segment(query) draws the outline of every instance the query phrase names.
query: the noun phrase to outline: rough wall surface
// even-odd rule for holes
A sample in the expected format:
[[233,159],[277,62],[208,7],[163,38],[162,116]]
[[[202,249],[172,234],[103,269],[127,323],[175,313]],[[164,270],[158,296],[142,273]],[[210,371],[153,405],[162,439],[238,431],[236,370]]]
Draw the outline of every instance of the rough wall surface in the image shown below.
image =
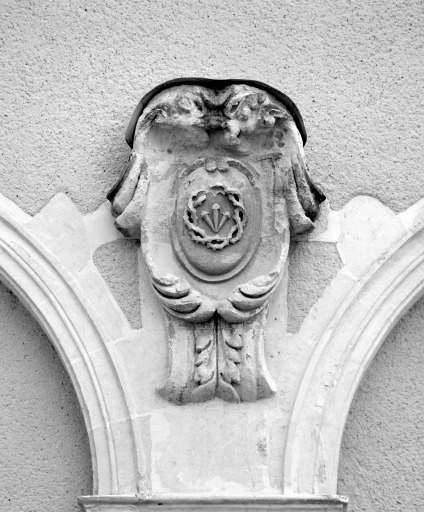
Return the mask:
[[98,248],[94,255],[93,260],[99,271],[102,275],[119,305],[130,322],[132,328],[136,329],[141,327],[138,275],[138,264],[137,260],[138,256],[139,243],[134,240],[119,240],[104,245]]
[[403,209],[420,198],[422,150],[417,144],[423,137],[422,80],[423,11],[421,1],[341,1],[333,4],[323,1],[292,0],[284,2],[242,0],[236,3],[220,0],[181,1],[177,2],[98,0],[46,2],[2,0],[1,54],[2,90],[0,97],[2,152],[0,189],[29,213],[35,213],[55,192],[64,191],[84,210],[92,210],[102,202],[106,192],[123,169],[128,153],[123,134],[131,113],[143,93],[164,80],[180,76],[247,77],[267,82],[287,93],[298,105],[304,116],[309,138],[307,153],[314,176],[324,185],[334,209],[359,193],[374,195],[393,208]]
[[1,384],[0,403],[0,483],[0,510],[10,512],[36,512],[77,511],[76,496],[92,492],[90,455],[87,435],[79,404],[69,378],[49,340],[13,294],[0,284],[0,380]]
[[385,342],[370,367],[367,374],[358,391],[351,409],[346,425],[340,459],[339,482],[339,492],[350,497],[350,512],[421,512],[424,508],[424,499],[422,492],[424,481],[424,445],[422,439],[422,422],[424,414],[424,406],[422,398],[424,394],[424,345],[423,341],[424,325],[424,299],[421,299],[399,322]]
[[[82,211],[93,211],[104,199],[106,193],[124,168],[129,151],[124,141],[125,125],[142,94],[162,81],[179,76],[242,77],[262,80],[284,91],[296,102],[304,116],[309,138],[306,151],[314,179],[324,187],[334,210],[358,194],[371,194],[398,212],[422,198],[423,180],[421,173],[423,126],[422,81],[423,14],[421,1],[336,2],[291,0],[285,2],[208,0],[169,2],[105,0],[44,2],[1,0],[0,61],[2,72],[0,99],[1,129],[0,191],[32,215],[60,190],[70,196]],[[3,357],[5,381],[14,383],[16,406],[27,403],[29,395],[46,402],[31,409],[29,426],[36,432],[50,432],[42,452],[46,470],[41,469],[39,444],[32,435],[24,451],[15,425],[28,422],[28,415],[15,410],[0,431],[14,434],[6,444],[12,467],[17,467],[22,454],[22,467],[1,479],[8,500],[35,480],[33,491],[22,494],[22,502],[6,503],[9,511],[48,510],[49,496],[67,495],[68,502],[55,503],[52,509],[73,510],[76,495],[89,491],[90,461],[82,420],[63,369],[57,365],[55,376],[45,379],[46,369],[56,357],[50,345],[21,310],[20,318],[7,314],[2,321],[1,340],[10,361]],[[386,508],[396,511],[391,490],[402,472],[407,480],[409,448],[399,454],[402,469],[384,471],[385,483],[370,479],[378,473],[383,435],[374,438],[379,415],[371,416],[371,409],[380,403],[377,380],[363,384],[352,415],[363,446],[348,426],[342,458],[341,491],[352,497],[353,509],[370,512]],[[398,353],[375,364],[391,384],[391,398],[409,370]],[[40,358],[34,353],[25,358],[11,336],[21,332],[31,345],[42,341],[51,351]],[[404,486],[403,504],[421,498],[415,472]],[[382,433],[402,418],[395,407],[387,407]],[[311,302],[312,285],[296,296],[302,316]],[[58,394],[63,403],[53,409],[53,388],[60,382],[67,382],[67,391]],[[363,460],[375,463],[372,469],[361,479],[356,470]],[[40,378],[36,385],[23,370],[26,360]],[[413,412],[417,395],[401,394]],[[0,307],[5,309],[12,299],[2,290]],[[401,449],[399,440],[389,436],[393,445],[386,450]],[[403,365],[395,376],[391,377],[395,361]],[[409,356],[419,358],[419,342]],[[5,391],[2,399],[10,401],[12,391]],[[115,271],[110,270],[109,283],[114,281]],[[372,498],[378,490],[380,498],[374,504]],[[294,318],[294,331],[302,318]],[[410,447],[417,441],[413,430]],[[130,319],[137,326],[138,318]]]
[[335,245],[331,243],[312,243],[292,242],[290,247],[289,258],[289,273],[287,303],[288,312],[287,327],[287,332],[297,332],[310,309],[316,301],[321,296],[322,292],[329,284],[341,267],[341,261]]

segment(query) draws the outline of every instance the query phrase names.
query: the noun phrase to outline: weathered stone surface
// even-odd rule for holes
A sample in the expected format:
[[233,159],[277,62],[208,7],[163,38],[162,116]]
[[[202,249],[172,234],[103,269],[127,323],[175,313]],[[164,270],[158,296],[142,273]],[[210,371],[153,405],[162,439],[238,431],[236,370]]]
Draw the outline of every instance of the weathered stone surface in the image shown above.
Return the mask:
[[58,194],[29,222],[26,224],[26,228],[34,235],[60,259],[67,259],[68,268],[75,272],[81,271],[88,263],[91,257],[83,217],[73,202],[64,194]]
[[[127,396],[125,379],[120,376],[113,345],[114,341],[130,333],[129,325],[90,258],[90,247],[85,236],[81,215],[73,205],[59,197],[56,206],[62,202],[63,210],[55,208],[55,215],[50,215],[44,231],[24,215],[6,198],[0,194],[0,279],[12,290],[40,324],[57,350],[71,379],[81,405],[92,451],[93,483],[93,492],[110,493],[130,493],[136,489],[142,490],[146,482],[143,451],[134,432],[138,429],[137,419],[131,418],[131,398]],[[84,260],[78,259],[69,248],[69,242],[78,248],[83,247],[82,254],[88,257],[87,264],[81,269]],[[65,221],[71,227],[69,239],[59,237]],[[130,461],[125,470],[122,466],[123,461]]]
[[169,379],[160,390],[160,395],[174,403],[202,402],[217,396],[231,402],[252,401],[272,395],[276,389],[264,362],[264,332],[268,314],[268,303],[284,271],[290,236],[311,231],[325,197],[313,183],[308,174],[302,142],[306,137],[301,119],[295,107],[284,95],[273,97],[265,87],[232,83],[216,86],[200,83],[173,85],[156,94],[131,121],[127,138],[133,149],[128,168],[109,195],[117,219],[115,224],[126,236],[141,238],[141,248],[156,296],[164,306],[171,355]]
[[339,214],[342,232],[337,245],[339,253],[344,265],[344,272],[356,279],[360,278],[362,273],[366,267],[366,263],[376,258],[400,238],[405,231],[405,227],[399,218],[388,208],[372,197],[360,196],[349,202]]
[[[332,3],[319,1],[257,2],[200,1],[196,10],[191,2],[116,1],[112,0],[38,2],[5,0],[2,4],[1,100],[1,191],[33,215],[59,191],[65,192],[83,212],[95,209],[121,171],[128,150],[122,136],[133,105],[138,101],[140,92],[173,76],[195,75],[218,76],[250,76],[284,88],[304,112],[309,135],[308,161],[318,182],[324,185],[333,209],[338,211],[353,197],[366,192],[397,213],[423,196],[423,146],[422,69],[423,10],[421,1],[385,0]],[[284,359],[290,356],[291,372],[296,373],[296,355],[309,341],[292,336],[284,342],[268,333],[269,346],[278,347]],[[318,321],[314,314],[333,316],[335,297],[323,292],[326,308],[312,309],[302,327]],[[280,426],[271,439],[283,438],[288,407],[283,400],[271,413],[280,416]],[[156,366],[143,359],[144,372],[139,371],[137,379],[160,380],[162,374]],[[375,430],[375,420],[362,411],[361,440],[371,439]],[[154,311],[147,282],[142,299],[144,317]],[[387,489],[394,488],[402,477],[400,471],[385,472]],[[148,332],[160,347],[158,357],[166,363],[166,339],[162,346],[159,332]],[[28,494],[14,512],[34,508],[33,495]],[[370,493],[362,481],[345,490],[348,494]],[[137,408],[150,406],[151,397],[137,391]],[[51,459],[51,472],[58,475],[66,457]],[[379,445],[371,443],[367,454],[378,459]],[[284,319],[273,320],[276,334],[284,331]],[[133,359],[144,355],[133,341],[130,353]],[[278,357],[268,357],[268,367],[277,383],[277,373],[270,370]],[[421,499],[422,493],[406,486],[411,498]],[[342,286],[336,300],[342,301],[346,290]],[[414,407],[413,396],[405,396],[405,401]],[[281,465],[282,457],[274,455],[275,466]],[[374,512],[371,495],[367,512]],[[40,417],[39,429],[49,422]],[[150,343],[146,332],[143,347]],[[282,389],[292,389],[287,380]],[[161,310],[155,311],[161,321]]]
[[[285,463],[285,475],[286,489],[296,492],[325,494],[333,492],[337,487],[337,471],[340,445],[342,441],[342,428],[348,413],[348,408],[361,379],[384,339],[409,307],[421,297],[424,286],[424,244],[423,219],[415,216],[415,225],[402,229],[397,222],[387,222],[388,213],[379,206],[380,214],[375,217],[371,225],[387,223],[387,232],[381,237],[375,237],[376,245],[366,252],[367,230],[361,246],[360,240],[365,231],[359,229],[349,238],[358,244],[358,277],[343,269],[331,284],[332,290],[328,290],[313,308],[302,326],[298,337],[314,347],[312,351],[294,401],[286,440]],[[346,282],[342,301],[338,296],[342,289],[343,278]],[[341,240],[345,236],[342,227]],[[319,447],[315,442],[319,437]]]
[[111,217],[112,217],[110,201],[106,201],[100,205],[98,209],[84,216],[84,221],[85,229],[90,247],[91,254],[94,254],[97,249],[102,245],[109,243],[122,238],[122,235],[110,221]]
[[[337,469],[343,424],[357,385],[389,329],[421,294],[424,287],[424,217],[419,204],[396,218],[379,204],[369,205],[369,198],[358,198],[352,203],[368,205],[375,213],[370,230],[364,230],[362,216],[349,204],[336,215],[328,215],[317,239],[354,242],[344,265],[309,311],[298,333],[285,337],[286,274],[275,289],[266,329],[269,340],[265,357],[270,374],[277,385],[277,392],[267,400],[234,404],[219,400],[177,407],[161,399],[155,390],[165,376],[167,341],[160,307],[149,284],[150,277],[143,258],[139,259],[140,289],[142,293],[142,330],[132,330],[90,258],[93,248],[85,235],[86,220],[67,201],[57,198],[55,214],[43,225],[37,225],[4,197],[0,195],[0,278],[10,285],[43,326],[63,359],[82,402],[91,445],[95,447],[94,486],[102,494],[139,494],[146,498],[155,494],[164,498],[180,491],[202,494],[219,490],[228,497],[256,493],[286,496],[312,494],[323,496],[336,492]],[[101,213],[96,222],[103,234],[94,245],[112,236],[112,216]],[[67,214],[68,225],[80,227],[59,246],[53,235],[59,233]],[[84,248],[88,261],[83,269],[69,249],[69,244]],[[198,331],[199,348],[207,347],[208,338]],[[356,262],[359,278],[347,270]],[[319,244],[323,243],[307,238],[301,244]],[[375,241],[373,250],[365,251],[370,239]],[[236,345],[236,337],[230,336],[229,341]],[[49,215],[49,206],[42,215]]]

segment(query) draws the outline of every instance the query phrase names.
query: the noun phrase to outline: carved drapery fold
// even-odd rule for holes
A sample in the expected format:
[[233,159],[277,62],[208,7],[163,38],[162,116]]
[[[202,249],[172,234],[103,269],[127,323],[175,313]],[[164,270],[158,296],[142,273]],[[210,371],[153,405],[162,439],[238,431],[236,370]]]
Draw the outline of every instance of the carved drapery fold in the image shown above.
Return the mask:
[[229,401],[251,401],[271,395],[276,389],[265,366],[264,337],[269,301],[284,271],[291,234],[297,235],[312,230],[324,197],[308,175],[302,142],[306,137],[300,115],[288,98],[283,95],[278,99],[265,90],[239,83],[219,89],[197,85],[180,85],[166,89],[151,98],[134,126],[133,148],[128,167],[108,196],[116,216],[116,225],[126,236],[140,238],[142,252],[155,293],[165,309],[170,351],[170,375],[159,391],[162,396],[176,403],[208,400],[216,396]]

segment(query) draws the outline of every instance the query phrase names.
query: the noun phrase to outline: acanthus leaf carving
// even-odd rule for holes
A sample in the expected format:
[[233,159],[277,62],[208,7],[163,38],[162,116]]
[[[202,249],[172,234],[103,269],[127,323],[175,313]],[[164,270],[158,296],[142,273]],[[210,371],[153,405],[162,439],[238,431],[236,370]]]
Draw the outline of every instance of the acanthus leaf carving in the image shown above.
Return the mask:
[[284,272],[291,235],[312,230],[324,196],[309,177],[302,145],[306,135],[300,115],[293,103],[281,93],[276,97],[269,93],[266,86],[262,89],[246,84],[230,84],[222,89],[197,85],[185,85],[182,80],[181,85],[164,89],[148,101],[132,123],[133,151],[128,168],[109,196],[117,216],[116,225],[124,234],[141,238],[141,250],[150,274],[153,288],[166,313],[168,335],[170,346],[170,374],[158,391],[165,398],[179,404],[209,400],[216,396],[231,402],[252,401],[269,396],[276,390],[265,364],[264,345],[269,302]]

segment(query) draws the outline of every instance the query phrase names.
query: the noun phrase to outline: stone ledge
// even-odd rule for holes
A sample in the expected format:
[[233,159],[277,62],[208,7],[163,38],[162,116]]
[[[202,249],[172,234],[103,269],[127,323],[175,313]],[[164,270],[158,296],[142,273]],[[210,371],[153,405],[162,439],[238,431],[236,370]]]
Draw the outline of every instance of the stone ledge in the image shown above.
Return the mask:
[[348,506],[348,498],[341,496],[242,496],[232,497],[205,495],[201,496],[187,495],[175,495],[171,496],[155,497],[146,499],[130,496],[84,496],[79,498],[81,509],[85,512],[134,512],[155,510],[181,512],[189,510],[194,511],[223,512],[235,511],[246,512],[266,512],[270,511],[280,512],[347,512]]

